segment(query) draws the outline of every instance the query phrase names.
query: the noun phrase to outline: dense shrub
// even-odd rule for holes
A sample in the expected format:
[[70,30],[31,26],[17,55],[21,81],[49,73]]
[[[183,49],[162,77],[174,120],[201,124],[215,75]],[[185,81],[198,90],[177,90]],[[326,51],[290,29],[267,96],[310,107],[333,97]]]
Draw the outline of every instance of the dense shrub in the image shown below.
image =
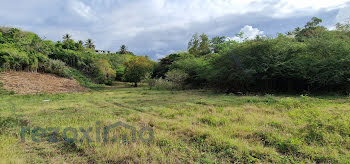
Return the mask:
[[55,49],[49,58],[58,59],[64,61],[69,66],[77,69],[93,79],[95,81],[99,83],[111,84],[113,80],[123,80],[125,72],[125,63],[132,59],[133,56],[128,54],[124,55],[114,54],[97,54],[91,51],[77,51],[65,49]]
[[1,60],[0,62],[4,70],[22,70],[29,65],[29,58],[27,54],[22,52],[20,52],[15,49],[1,49],[0,52]]
[[41,62],[46,58],[42,54],[38,53],[29,54],[24,52],[18,51],[17,49],[11,48],[2,48],[4,49],[0,49],[0,64],[2,69],[5,70],[11,70],[20,71],[24,70],[29,71],[37,71],[38,69],[39,62]]
[[68,69],[65,63],[59,60],[47,59],[41,64],[40,65],[40,71],[42,72],[55,74],[59,76],[65,77],[69,77],[68,72],[67,74]]
[[155,81],[150,81],[151,85],[154,85],[154,88],[157,90],[175,90],[179,89],[179,85],[175,83],[165,79],[161,78],[157,79],[153,80]]
[[242,42],[228,41],[215,41],[217,37],[213,39],[211,47],[215,47],[214,52],[203,56],[173,54],[161,60],[154,73],[159,77],[169,71],[174,69],[181,70],[189,75],[185,83],[191,84],[193,88],[204,87],[211,87],[217,90],[229,92],[291,92],[295,93],[324,92],[337,91],[348,94],[350,89],[350,32],[342,30],[330,31],[323,27],[318,25],[320,19],[314,18],[303,29],[297,30],[289,35],[279,34],[276,38],[264,37],[258,37],[252,40],[246,40]]
[[188,74],[181,70],[173,69],[175,70],[172,70],[166,73],[166,80],[167,80],[176,84],[180,86],[178,87],[182,87],[185,83],[185,82],[189,76]]
[[184,58],[187,58],[191,56],[194,57],[194,56],[188,53],[184,52],[179,52],[181,53],[177,53],[171,54],[161,59],[160,60],[155,66],[152,73],[152,78],[165,78],[165,74],[170,70],[170,68],[174,62]]
[[103,59],[97,61],[95,61],[94,66],[95,70],[95,74],[94,76],[98,81],[98,82],[106,84],[112,84],[112,82],[115,78],[116,77],[116,73],[115,70],[112,69],[110,64],[109,64],[107,60]]
[[122,81],[124,76],[125,71],[125,67],[122,66],[116,69],[116,80],[118,81]]
[[176,60],[170,68],[173,69],[181,70],[187,74],[188,74],[188,78],[185,79],[187,79],[186,82],[192,84],[193,87],[200,87],[207,83],[206,75],[204,74],[208,73],[205,71],[208,69],[209,63],[205,56],[203,57],[196,57],[190,56],[186,58],[182,58],[177,61]]
[[185,84],[185,80],[189,77],[188,74],[181,70],[180,70],[175,69],[170,71],[165,74],[166,78],[152,79],[151,76],[147,76],[145,80],[143,81],[145,82],[149,85],[150,89],[154,88],[158,90],[179,90],[184,89]]
[[92,88],[97,88],[105,86],[102,84],[96,84],[92,82],[90,78],[87,77],[79,71],[73,68],[68,68],[67,73],[68,77],[73,78],[71,79],[76,79],[79,83],[81,85],[85,87]]

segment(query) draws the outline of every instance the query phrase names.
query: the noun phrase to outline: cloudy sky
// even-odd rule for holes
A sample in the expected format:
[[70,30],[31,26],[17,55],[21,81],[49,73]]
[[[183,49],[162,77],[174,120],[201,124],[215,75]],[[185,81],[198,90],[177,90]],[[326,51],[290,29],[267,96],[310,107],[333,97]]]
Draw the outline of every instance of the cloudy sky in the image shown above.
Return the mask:
[[275,36],[279,32],[284,33],[298,26],[302,26],[314,16],[324,19],[323,25],[333,29],[335,23],[343,21],[350,17],[350,0],[224,0],[0,0],[0,26],[9,26],[18,27],[27,31],[32,31],[47,39],[54,40],[61,40],[63,34],[68,33],[72,35],[74,40],[85,40],[89,38],[93,39],[98,49],[117,51],[121,44],[126,44],[128,49],[139,55],[148,55],[154,60],[176,51],[186,50],[188,41],[193,33],[207,33],[210,37],[217,36],[226,36],[235,40],[235,34],[242,32],[249,38],[259,35]]

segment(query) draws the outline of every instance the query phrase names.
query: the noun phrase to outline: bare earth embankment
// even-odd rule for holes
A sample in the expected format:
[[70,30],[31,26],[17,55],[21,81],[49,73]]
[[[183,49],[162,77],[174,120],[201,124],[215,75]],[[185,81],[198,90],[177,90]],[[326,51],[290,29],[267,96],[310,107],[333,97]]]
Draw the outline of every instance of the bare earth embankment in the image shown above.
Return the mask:
[[6,90],[13,91],[19,94],[25,94],[48,93],[61,93],[80,92],[84,92],[89,90],[79,85],[79,83],[75,80],[64,78],[49,74],[36,73],[30,72],[4,72],[0,74],[0,81],[3,85]]

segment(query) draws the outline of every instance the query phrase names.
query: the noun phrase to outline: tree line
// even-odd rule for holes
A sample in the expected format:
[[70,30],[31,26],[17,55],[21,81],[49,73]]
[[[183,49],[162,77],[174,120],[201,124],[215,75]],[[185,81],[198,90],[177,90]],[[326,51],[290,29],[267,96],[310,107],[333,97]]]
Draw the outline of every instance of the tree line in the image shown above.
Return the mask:
[[[26,32],[16,28],[4,27],[0,27],[0,71],[6,71],[10,70],[17,71],[26,71],[52,73],[60,76],[69,77],[69,71],[72,69],[76,69],[90,78],[97,83],[110,84],[115,80],[132,82],[136,85],[146,73],[143,70],[150,71],[155,63],[147,57],[134,55],[132,52],[128,51],[126,46],[122,45],[117,53],[101,54],[95,53],[95,46],[93,40],[88,38],[85,42],[81,41],[74,41],[71,35],[66,34],[62,37],[62,41],[55,42],[48,40],[44,40],[37,35],[31,32]],[[141,72],[135,73],[134,70],[138,70],[142,68]]]
[[[222,36],[209,39],[207,35],[203,34],[194,34],[188,45],[188,51],[172,54],[162,58],[153,71],[152,77],[156,79],[166,80],[166,76],[167,72],[177,71],[187,75],[182,88],[210,88],[228,93],[237,92],[280,92],[303,93],[326,92],[333,92],[350,93],[350,25],[337,23],[336,30],[329,30],[325,27],[320,25],[322,19],[314,17],[303,27],[298,27],[286,34],[280,34],[276,37],[258,36],[252,40],[246,38],[242,38],[243,42],[231,41]],[[168,83],[174,80],[168,79]],[[242,37],[242,34],[236,35]]]
[[242,41],[232,41],[223,36],[210,38],[205,34],[194,34],[189,42],[187,51],[171,54],[161,59],[157,63],[144,56],[137,56],[130,52],[125,45],[121,45],[119,52],[106,54],[96,54],[94,42],[90,39],[84,41],[74,41],[71,35],[67,34],[62,37],[62,41],[55,42],[42,39],[32,32],[25,32],[15,28],[0,27],[0,71],[12,70],[21,71],[35,71],[53,73],[62,76],[69,76],[68,72],[71,68],[78,70],[98,83],[111,84],[114,80],[132,82],[136,87],[140,81],[148,83],[151,88],[166,89],[184,89],[207,88],[229,93],[240,92],[263,92],[267,93],[276,92],[306,93],[321,92],[333,92],[350,93],[350,23],[336,24],[336,30],[330,30],[320,25],[322,19],[314,17],[302,27],[298,27],[285,34],[280,34],[276,37],[258,36],[254,39],[243,38],[243,33],[237,34]]

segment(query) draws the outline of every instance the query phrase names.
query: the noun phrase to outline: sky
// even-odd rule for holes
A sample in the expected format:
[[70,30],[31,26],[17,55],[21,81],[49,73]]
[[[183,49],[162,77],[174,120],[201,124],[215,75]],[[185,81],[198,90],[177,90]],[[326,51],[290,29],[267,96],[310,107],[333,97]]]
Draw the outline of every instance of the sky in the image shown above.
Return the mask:
[[239,40],[235,34],[243,32],[245,38],[253,38],[257,35],[272,36],[290,31],[299,26],[301,27],[314,16],[324,19],[322,25],[334,30],[334,25],[338,22],[342,22],[350,18],[350,0],[230,0],[0,0],[0,26],[10,26],[37,33],[40,37],[55,41],[62,40],[62,36],[67,33],[71,34],[74,40],[82,40],[93,39],[97,49],[115,51],[123,44],[127,45],[128,49],[138,55],[146,55],[156,60],[174,52],[185,51],[189,40],[194,33],[206,33],[209,37],[224,36],[232,40]]

